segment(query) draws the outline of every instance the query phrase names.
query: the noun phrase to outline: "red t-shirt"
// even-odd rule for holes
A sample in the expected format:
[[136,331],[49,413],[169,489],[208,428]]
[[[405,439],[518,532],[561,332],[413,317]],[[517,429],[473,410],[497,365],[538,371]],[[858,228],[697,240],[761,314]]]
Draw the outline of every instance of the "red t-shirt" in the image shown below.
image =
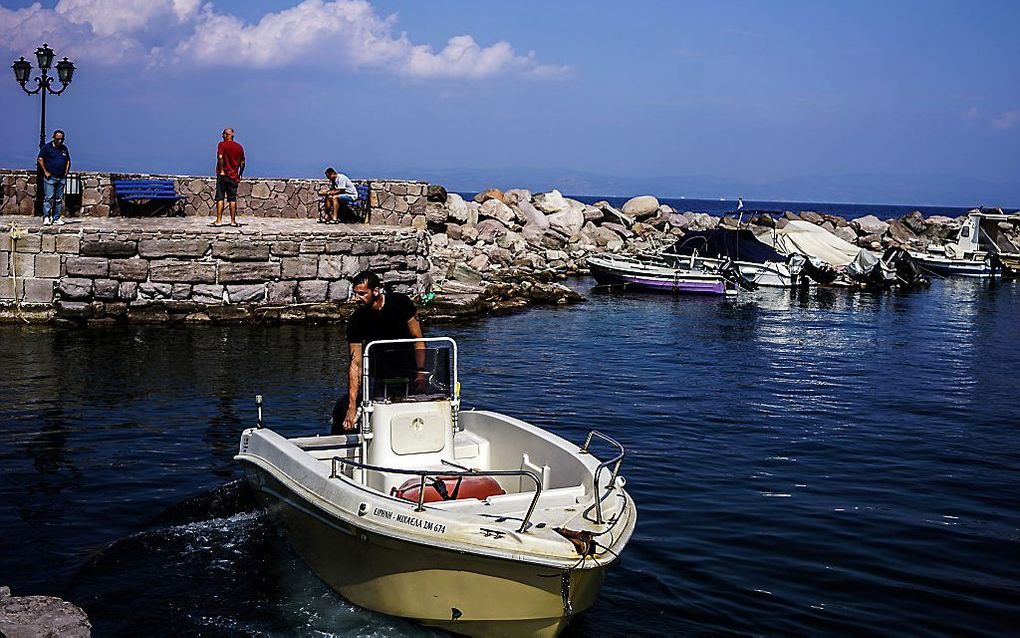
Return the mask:
[[218,158],[222,158],[221,165],[225,175],[235,182],[240,182],[240,177],[239,170],[245,159],[243,147],[238,143],[230,140],[228,141],[221,141],[218,145],[217,152]]

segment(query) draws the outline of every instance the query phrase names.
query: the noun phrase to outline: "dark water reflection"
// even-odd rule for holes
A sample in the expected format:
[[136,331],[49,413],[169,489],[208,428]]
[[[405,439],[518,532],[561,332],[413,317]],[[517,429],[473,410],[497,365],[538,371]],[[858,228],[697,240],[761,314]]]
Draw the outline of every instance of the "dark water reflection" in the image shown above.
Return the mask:
[[[862,295],[823,289],[796,294],[766,290],[731,301],[595,295],[581,307],[544,309],[441,330],[460,343],[463,387],[467,404],[509,412],[579,441],[590,428],[603,429],[628,445],[626,475],[640,512],[638,530],[621,564],[611,572],[597,606],[574,621],[571,635],[816,634],[1011,634],[1017,617],[1020,462],[1020,286],[946,280],[916,294]],[[354,608],[335,596],[301,565],[250,502],[232,458],[240,430],[254,421],[254,394],[265,394],[268,424],[288,435],[323,427],[345,363],[339,327],[133,327],[82,331],[5,327],[0,330],[0,579],[18,594],[62,594],[86,607],[100,635],[424,635],[421,627]]]

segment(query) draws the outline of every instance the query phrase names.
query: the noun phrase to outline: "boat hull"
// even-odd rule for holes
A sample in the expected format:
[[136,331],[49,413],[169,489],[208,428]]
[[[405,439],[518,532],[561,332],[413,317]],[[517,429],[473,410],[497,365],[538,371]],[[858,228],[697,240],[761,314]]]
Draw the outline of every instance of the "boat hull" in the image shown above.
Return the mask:
[[912,255],[925,270],[943,276],[984,277],[990,277],[995,273],[992,267],[986,260],[972,260],[944,258],[927,254],[914,253]]
[[686,273],[679,271],[672,273],[664,268],[650,269],[645,272],[604,266],[589,259],[589,269],[596,282],[602,285],[622,285],[651,291],[678,294],[709,295],[725,295],[727,291],[726,282],[720,277],[712,274]]
[[592,606],[601,585],[605,568],[563,569],[449,550],[379,534],[338,519],[295,494],[263,468],[245,462],[245,472],[255,494],[301,559],[328,585],[351,603],[377,612],[407,618],[459,634],[473,636],[557,636],[574,614]]

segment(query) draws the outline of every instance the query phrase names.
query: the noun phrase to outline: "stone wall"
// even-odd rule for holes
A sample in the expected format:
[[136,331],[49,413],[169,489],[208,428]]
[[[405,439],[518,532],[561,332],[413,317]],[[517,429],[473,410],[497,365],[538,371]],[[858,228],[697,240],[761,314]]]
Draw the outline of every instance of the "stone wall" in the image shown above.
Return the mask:
[[340,304],[348,299],[351,277],[362,270],[373,269],[398,290],[425,287],[429,268],[428,242],[423,233],[411,228],[353,225],[311,225],[306,221],[254,221],[239,229],[208,228],[203,220],[95,220],[55,227],[18,228],[17,218],[0,218],[0,307],[9,313],[27,308],[53,312],[59,317],[106,321],[215,321],[327,319],[341,315]]
[[[173,212],[187,216],[209,216],[214,204],[215,182],[214,177],[127,173],[77,172],[82,182],[82,194],[67,196],[68,209],[73,216],[92,217],[151,216],[151,207],[134,205],[120,206],[111,180],[127,178],[168,178],[174,180],[176,192],[186,198]],[[238,187],[238,211],[243,216],[295,218],[316,218],[318,214],[318,193],[325,185],[325,179],[269,178],[245,178]],[[424,216],[427,186],[425,182],[371,179],[353,181],[369,186],[369,221],[374,224],[411,226],[414,216]],[[36,176],[35,171],[0,169],[0,215],[33,215],[36,192]]]

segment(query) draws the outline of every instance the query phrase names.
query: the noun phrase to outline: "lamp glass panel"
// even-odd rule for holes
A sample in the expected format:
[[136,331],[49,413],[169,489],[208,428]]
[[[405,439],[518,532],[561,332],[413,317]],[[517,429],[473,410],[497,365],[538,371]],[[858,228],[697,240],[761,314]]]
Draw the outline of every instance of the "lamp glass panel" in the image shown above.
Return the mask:
[[41,70],[47,70],[51,67],[54,55],[54,51],[45,44],[43,46],[39,47],[36,52],[37,60]]

